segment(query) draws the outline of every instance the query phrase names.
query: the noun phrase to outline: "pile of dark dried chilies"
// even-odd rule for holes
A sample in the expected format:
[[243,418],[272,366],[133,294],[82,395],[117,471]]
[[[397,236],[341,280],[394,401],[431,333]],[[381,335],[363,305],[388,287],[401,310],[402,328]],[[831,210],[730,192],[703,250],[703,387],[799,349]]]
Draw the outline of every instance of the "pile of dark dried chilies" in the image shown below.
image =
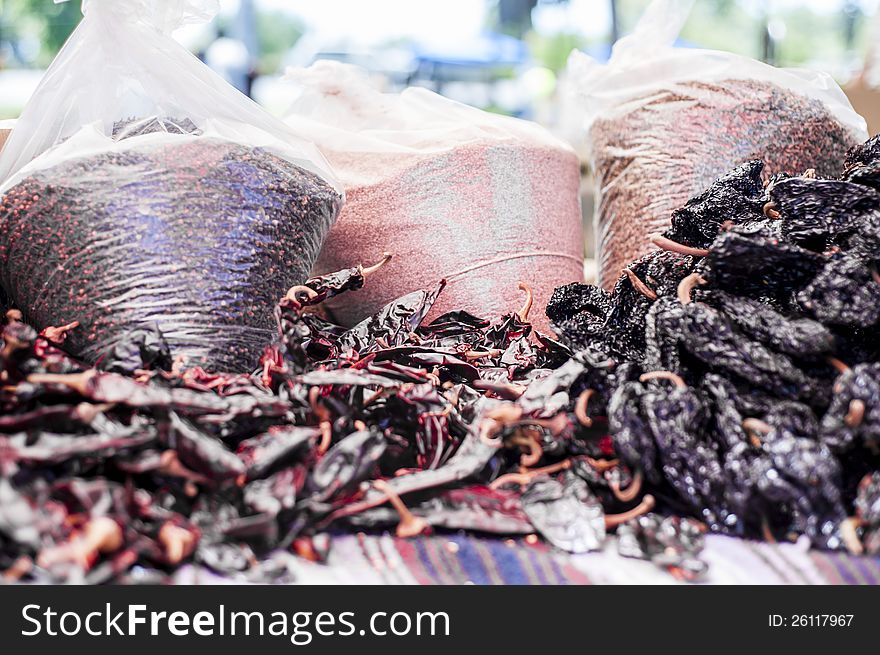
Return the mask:
[[524,284],[524,308],[492,322],[459,311],[424,321],[443,286],[406,295],[351,330],[329,324],[312,309],[328,298],[360,288],[377,267],[347,269],[292,288],[276,309],[278,339],[264,351],[259,371],[237,375],[206,372],[176,360],[159,332],[146,328],[131,333],[91,370],[63,354],[63,341],[76,323],[35,333],[13,308],[6,315],[0,358],[0,568],[5,580],[123,582],[162,579],[190,560],[226,575],[261,581],[289,579],[286,558],[325,559],[332,531],[395,529],[401,538],[443,528],[509,535],[538,533],[553,546],[575,553],[601,548],[607,532],[616,529],[620,554],[652,560],[684,579],[697,579],[706,568],[699,556],[706,531],[783,541],[805,535],[816,547],[880,553],[880,353],[880,274],[880,142],[874,140],[851,152],[840,180],[777,176],[764,185],[758,161],[734,170],[675,213],[672,229],[654,239],[661,249],[630,265],[612,293],[578,283],[558,289],[546,310],[559,336],[538,333],[529,325],[530,293]]

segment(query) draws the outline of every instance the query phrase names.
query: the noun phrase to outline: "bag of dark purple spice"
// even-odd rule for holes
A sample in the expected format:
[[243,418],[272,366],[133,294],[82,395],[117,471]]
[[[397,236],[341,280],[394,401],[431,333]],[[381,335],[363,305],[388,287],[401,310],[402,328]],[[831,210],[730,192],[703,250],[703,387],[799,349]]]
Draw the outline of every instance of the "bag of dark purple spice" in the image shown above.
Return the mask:
[[580,52],[572,52],[566,74],[566,115],[575,140],[584,146],[596,180],[596,219],[600,284],[611,289],[626,265],[652,250],[651,237],[671,227],[673,211],[704,190],[720,175],[749,160],[764,160],[764,180],[777,173],[799,174],[812,167],[819,175],[835,177],[848,149],[867,139],[865,123],[830,76],[819,72],[778,68],[732,53],[673,46],[692,8],[693,0],[654,0],[632,33],[616,42],[607,65],[600,63]]
[[0,157],[0,286],[29,322],[40,328],[78,320],[81,326],[71,332],[66,346],[77,356],[94,363],[133,330],[156,325],[184,363],[234,371],[254,366],[273,333],[273,308],[288,289],[306,279],[344,198],[340,187],[320,152],[244,96],[173,40],[170,32],[184,24],[209,20],[217,10],[217,0],[83,0],[84,17],[47,72],[21,116]]

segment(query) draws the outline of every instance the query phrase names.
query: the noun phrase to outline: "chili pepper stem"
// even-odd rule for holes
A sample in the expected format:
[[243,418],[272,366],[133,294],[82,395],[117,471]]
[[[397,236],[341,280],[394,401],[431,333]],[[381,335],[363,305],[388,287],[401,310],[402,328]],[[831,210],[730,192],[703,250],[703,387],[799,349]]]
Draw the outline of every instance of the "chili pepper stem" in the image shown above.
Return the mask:
[[589,401],[595,392],[591,389],[586,389],[579,395],[574,407],[574,414],[578,421],[584,426],[589,428],[594,424],[588,413],[588,405]]
[[34,373],[28,376],[27,381],[33,384],[55,384],[66,387],[82,395],[87,394],[89,384],[98,374],[96,370],[91,369],[80,373],[66,374]]
[[68,332],[80,326],[79,321],[74,321],[65,325],[57,327],[48,327],[41,331],[40,335],[52,343],[62,343],[66,338]]
[[40,552],[37,562],[42,568],[50,568],[56,564],[69,562],[79,565],[82,569],[87,570],[91,567],[98,555],[112,552],[119,549],[123,543],[123,533],[121,528],[115,520],[107,517],[97,517],[88,522],[81,533],[65,543]]
[[393,257],[392,253],[384,252],[381,260],[373,265],[366,267],[360,266],[359,268],[362,276],[367,277],[380,269],[386,265]]
[[842,374],[846,373],[851,370],[849,366],[845,363],[839,359],[834,357],[828,357],[827,362],[838,371],[838,373]]
[[205,476],[189,469],[182,464],[176,451],[172,450],[166,450],[160,456],[160,464],[157,470],[159,473],[173,477],[181,478],[190,482],[205,485],[211,485],[211,480]]
[[694,288],[699,285],[704,285],[708,282],[698,273],[692,273],[680,281],[677,290],[677,296],[682,305],[686,305],[692,302],[692,292]]
[[332,424],[328,421],[321,421],[319,424],[320,437],[321,437],[316,448],[317,453],[321,455],[325,454],[330,448],[332,441]]
[[757,418],[747,418],[742,421],[742,426],[747,435],[752,446],[756,448],[762,448],[762,443],[761,438],[770,433],[773,429],[771,425]]
[[476,380],[470,385],[476,389],[491,392],[507,400],[516,400],[525,392],[526,387],[522,385],[510,383],[503,383],[484,380]]
[[537,464],[543,456],[543,449],[535,437],[524,434],[522,427],[517,433],[521,438],[517,439],[514,443],[519,446],[525,448],[525,452],[520,456],[520,464],[524,467],[529,468]]
[[865,402],[859,399],[854,399],[850,401],[848,411],[844,419],[845,424],[850,428],[858,428],[863,422],[866,411],[866,406]]
[[493,490],[497,490],[508,484],[517,484],[520,486],[525,486],[535,478],[544,475],[548,475],[571,468],[571,459],[566,459],[561,462],[536,469],[526,470],[522,470],[518,473],[509,473],[498,477],[489,484],[489,488]]
[[864,552],[864,547],[858,536],[857,529],[863,524],[862,520],[857,517],[849,517],[840,522],[840,531],[841,539],[849,552],[853,555],[862,555]]
[[605,460],[598,460],[591,457],[586,457],[585,460],[593,469],[600,473],[603,473],[618,466],[619,464],[619,459]]
[[410,538],[422,534],[431,527],[426,520],[413,514],[390,485],[383,480],[375,480],[372,485],[387,496],[390,503],[398,513],[401,519],[396,529],[396,535],[400,538]]
[[284,298],[295,303],[299,308],[310,304],[320,295],[313,289],[304,285],[297,285],[288,290]]
[[682,388],[686,388],[687,385],[683,378],[677,374],[670,371],[651,371],[640,376],[639,381],[644,383],[652,380],[663,379],[668,380],[674,383],[676,387]]
[[625,268],[624,272],[635,290],[645,297],[654,302],[658,297],[655,291],[649,287],[637,276],[635,272],[628,268]]
[[522,323],[528,322],[528,317],[533,304],[533,293],[531,287],[523,282],[521,280],[518,284],[518,288],[526,293],[526,298],[523,307],[517,312],[517,316]]
[[672,240],[659,234],[651,234],[649,239],[654,245],[663,250],[696,257],[704,257],[709,254],[709,250],[687,246]]
[[605,516],[605,523],[606,529],[611,529],[649,512],[653,509],[656,503],[653,495],[647,494],[637,506],[632,509],[622,513]]
[[493,349],[486,351],[478,351],[470,350],[462,354],[467,361],[471,361],[484,358],[493,358],[501,356],[502,352],[497,349]]
[[643,481],[643,477],[641,471],[637,471],[634,475],[631,484],[625,489],[621,489],[618,481],[609,481],[609,486],[615,498],[621,502],[626,503],[630,502],[636,498],[641,490]]
[[158,540],[164,550],[166,558],[170,564],[179,564],[194,551],[198,540],[195,534],[185,528],[181,527],[170,522],[166,522],[159,531],[158,536]]
[[773,220],[777,220],[781,217],[781,213],[776,209],[776,203],[771,201],[764,204],[762,209],[765,216]]

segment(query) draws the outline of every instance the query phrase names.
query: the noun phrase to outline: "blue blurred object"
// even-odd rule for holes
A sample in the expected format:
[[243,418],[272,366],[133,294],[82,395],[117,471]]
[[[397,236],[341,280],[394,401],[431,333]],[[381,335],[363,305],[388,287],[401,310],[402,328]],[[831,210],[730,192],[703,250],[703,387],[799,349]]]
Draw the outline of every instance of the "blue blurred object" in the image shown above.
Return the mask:
[[445,41],[441,44],[415,44],[413,48],[416,61],[421,65],[475,68],[493,68],[503,66],[517,66],[527,63],[530,57],[528,46],[524,41],[504,34],[489,32],[485,32],[465,40]]

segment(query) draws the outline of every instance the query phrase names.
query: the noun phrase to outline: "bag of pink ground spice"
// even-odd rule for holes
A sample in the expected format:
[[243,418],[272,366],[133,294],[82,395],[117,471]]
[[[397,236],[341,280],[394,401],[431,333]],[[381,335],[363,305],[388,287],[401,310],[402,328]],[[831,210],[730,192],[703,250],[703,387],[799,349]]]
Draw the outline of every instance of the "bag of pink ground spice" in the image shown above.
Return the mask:
[[717,177],[745,161],[763,159],[765,177],[779,172],[800,173],[813,167],[821,176],[835,176],[847,149],[867,139],[865,121],[857,115],[836,83],[826,73],[776,68],[742,56],[724,52],[672,47],[692,7],[692,0],[656,0],[648,8],[633,33],[617,41],[608,64],[602,64],[579,52],[572,52],[566,74],[566,110],[579,143],[584,142],[596,182],[596,218],[600,284],[610,290],[627,264],[652,250],[651,235],[669,228],[672,212],[707,188]]
[[[285,121],[292,129],[316,142],[346,189],[346,202],[320,253],[314,274],[322,274],[361,262],[368,265],[389,251],[394,257],[381,271],[382,279],[337,303],[327,302],[333,319],[349,326],[381,309],[388,301],[445,277],[448,283],[428,319],[458,308],[489,319],[516,310],[523,302],[520,280],[532,287],[536,307],[543,307],[556,286],[583,278],[583,245],[579,191],[579,161],[574,151],[536,124],[480,111],[417,87],[398,94],[380,93],[360,69],[325,60],[303,70],[290,70],[288,77],[301,91]],[[541,311],[530,314],[539,330],[549,327]]]

